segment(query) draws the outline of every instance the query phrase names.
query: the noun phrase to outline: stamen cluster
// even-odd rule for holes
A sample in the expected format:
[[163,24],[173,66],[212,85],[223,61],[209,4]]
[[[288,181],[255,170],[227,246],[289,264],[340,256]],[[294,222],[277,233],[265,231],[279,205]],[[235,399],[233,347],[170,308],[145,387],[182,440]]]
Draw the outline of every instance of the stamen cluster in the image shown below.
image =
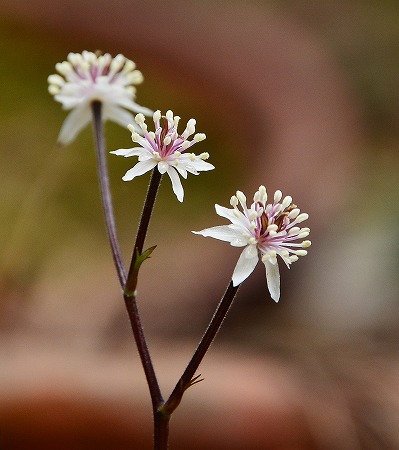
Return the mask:
[[133,116],[127,110],[148,115],[153,113],[147,108],[141,107],[134,102],[136,91],[135,85],[142,83],[143,75],[136,67],[135,63],[120,54],[113,58],[109,53],[99,54],[87,51],[80,53],[69,53],[66,61],[56,64],[57,73],[48,77],[49,91],[65,110],[73,110],[64,122],[59,138],[59,143],[66,144],[71,142],[81,129],[91,121],[90,105],[95,101],[101,102],[103,106],[103,120],[111,120],[123,126],[133,121]]
[[217,214],[228,219],[232,222],[230,225],[211,227],[195,233],[207,237],[211,237],[229,242],[232,246],[245,247],[238,261],[232,277],[233,285],[236,286],[241,283],[251,274],[260,258],[265,265],[268,287],[273,299],[278,302],[280,295],[280,279],[277,258],[278,254],[288,267],[301,256],[305,256],[307,252],[306,248],[311,245],[311,241],[304,239],[311,233],[308,227],[302,228],[297,225],[309,218],[308,214],[300,212],[299,208],[292,202],[292,197],[288,196],[284,197],[280,190],[275,191],[272,203],[267,203],[267,194],[265,186],[260,186],[253,198],[253,203],[247,208],[246,197],[241,191],[237,191],[235,196],[232,196],[230,202],[232,210],[215,204]]
[[[187,123],[185,130],[181,134],[177,132],[180,116],[174,116],[172,111],[168,110],[164,117],[158,109],[153,115],[155,131],[149,131],[143,114],[136,114],[135,121],[142,131],[142,137],[131,124],[128,128],[131,132],[132,141],[140,145],[130,149],[119,149],[110,153],[126,157],[138,156],[139,162],[122,177],[123,181],[129,181],[151,170],[156,166],[161,174],[167,173],[171,180],[173,190],[179,201],[183,201],[184,192],[179,175],[186,179],[189,172],[197,176],[200,171],[206,171],[214,169],[213,165],[204,161],[209,158],[209,154],[205,152],[197,155],[185,151],[190,147],[206,138],[204,133],[195,133],[196,119],[190,119]],[[188,138],[194,134],[193,139]]]

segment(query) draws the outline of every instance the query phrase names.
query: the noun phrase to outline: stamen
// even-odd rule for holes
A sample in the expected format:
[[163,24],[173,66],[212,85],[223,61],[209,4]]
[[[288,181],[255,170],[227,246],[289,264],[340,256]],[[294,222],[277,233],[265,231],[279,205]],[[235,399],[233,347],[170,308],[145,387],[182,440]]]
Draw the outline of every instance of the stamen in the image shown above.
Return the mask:
[[234,207],[237,207],[238,203],[239,203],[237,197],[233,195],[230,200],[230,205]]
[[300,209],[298,208],[294,208],[296,209],[291,210],[289,214],[288,213],[288,218],[290,219],[294,219],[299,215],[300,211]]
[[297,216],[296,221],[296,223],[300,223],[308,219],[309,217],[310,216],[306,213],[301,213],[301,214]]
[[154,122],[158,122],[161,118],[161,112],[160,110],[156,110],[153,115],[153,120]]
[[287,208],[292,202],[292,198],[291,196],[287,196],[283,199],[282,203],[283,209]]
[[274,195],[274,203],[278,203],[281,199],[283,194],[282,193],[280,190],[277,190]]

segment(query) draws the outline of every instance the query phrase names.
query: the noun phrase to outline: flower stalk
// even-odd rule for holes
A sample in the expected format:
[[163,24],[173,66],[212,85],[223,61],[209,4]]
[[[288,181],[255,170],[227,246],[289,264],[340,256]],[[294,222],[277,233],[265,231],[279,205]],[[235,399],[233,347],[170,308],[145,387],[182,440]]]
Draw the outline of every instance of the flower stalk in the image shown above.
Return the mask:
[[[102,106],[101,102],[93,102],[92,107],[94,133],[95,137],[98,173],[102,201],[106,226],[117,275],[121,286],[124,291],[123,297],[140,358],[145,374],[151,397],[154,420],[154,442],[161,442],[167,438],[167,429],[163,423],[159,421],[159,408],[163,404],[163,400],[145,337],[136,300],[136,290],[138,272],[142,262],[150,256],[156,246],[152,247],[142,254],[142,250],[153,206],[160,181],[161,175],[153,177],[150,185],[141,220],[134,250],[131,266],[129,273],[130,277],[127,277],[117,236],[110,187],[103,129],[103,124],[101,114]],[[134,284],[133,291],[129,291],[127,283]]]
[[179,405],[185,391],[194,384],[202,381],[201,375],[194,376],[198,368],[219,330],[231,306],[240,285],[234,287],[232,282],[230,282],[208,326],[195,351],[190,361],[171,394],[169,398],[165,403],[162,408],[166,414],[171,415],[173,412]]
[[108,166],[106,154],[106,145],[103,131],[102,110],[102,104],[96,100],[92,105],[93,126],[95,141],[97,165],[99,183],[102,203],[107,232],[114,262],[120,285],[124,287],[126,280],[126,272],[122,257],[116,229],[110,187]]
[[[129,270],[126,282],[124,286],[124,291],[125,295],[130,296],[134,295],[137,285],[137,281],[138,271],[141,264],[137,266],[137,260],[142,256],[144,243],[157,194],[162,177],[161,173],[154,168],[151,178],[146,197],[135,242]],[[151,249],[148,249],[145,253]],[[149,253],[147,257],[149,257]]]

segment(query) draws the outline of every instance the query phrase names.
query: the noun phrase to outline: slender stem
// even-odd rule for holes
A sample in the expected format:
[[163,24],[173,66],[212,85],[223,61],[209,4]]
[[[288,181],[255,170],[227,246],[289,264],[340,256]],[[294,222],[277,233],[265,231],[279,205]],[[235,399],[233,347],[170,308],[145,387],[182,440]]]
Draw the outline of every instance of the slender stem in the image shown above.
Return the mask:
[[168,450],[169,426],[170,416],[163,414],[161,410],[156,410],[158,411],[154,411],[154,450]]
[[126,281],[126,271],[124,265],[117,235],[111,196],[109,178],[108,167],[106,153],[106,145],[103,131],[102,114],[102,104],[98,101],[92,102],[93,126],[95,138],[98,176],[99,180],[102,203],[107,231],[113,258],[120,284],[123,288]]
[[[121,286],[124,291],[124,299],[136,344],[149,388],[152,404],[154,419],[154,448],[161,450],[167,450],[169,419],[160,413],[160,409],[164,403],[153,365],[145,338],[136,300],[136,293],[130,296],[129,287],[132,277],[127,277],[117,236],[111,196],[107,162],[105,148],[106,148],[102,122],[100,102],[92,102],[93,124],[95,138],[98,172],[102,202],[107,230],[116,269]],[[144,242],[161,177],[159,170],[154,170],[147,195],[140,223],[135,245],[129,274],[134,271],[137,249],[141,255]],[[137,282],[137,276],[132,280]]]
[[130,266],[124,290],[128,292],[134,293],[137,282],[137,271],[135,265],[137,256],[142,254],[144,243],[153,209],[155,203],[156,197],[162,176],[156,167],[153,171],[148,189],[146,198],[142,213],[134,247]]
[[153,365],[145,338],[142,326],[135,296],[130,296],[124,295],[124,300],[129,317],[135,339],[140,357],[145,374],[151,397],[154,412],[163,404],[163,400]]
[[200,381],[199,376],[194,378],[193,377],[220,328],[231,306],[239,286],[234,287],[231,281],[223,296],[204,334],[183,374],[176,385],[171,395],[162,408],[165,414],[171,415],[179,404],[186,389],[187,389],[193,384]]

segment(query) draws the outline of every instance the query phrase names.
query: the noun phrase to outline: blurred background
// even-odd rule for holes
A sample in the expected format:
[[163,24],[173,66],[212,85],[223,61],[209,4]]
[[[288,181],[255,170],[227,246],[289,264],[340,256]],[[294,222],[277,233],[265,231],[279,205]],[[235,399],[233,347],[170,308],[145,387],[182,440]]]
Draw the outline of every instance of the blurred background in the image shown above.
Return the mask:
[[[216,170],[185,181],[185,203],[176,202],[168,179],[163,180],[146,245],[159,245],[141,272],[139,305],[162,390],[167,398],[190,357],[229,280],[240,251],[218,241],[195,236],[189,232],[224,223],[213,211],[215,202],[227,206],[231,195],[239,188],[251,197],[260,184],[292,196],[301,209],[309,213],[312,245],[307,256],[288,271],[281,265],[282,295],[279,305],[270,300],[261,264],[241,288],[226,322],[199,370],[206,380],[188,391],[171,421],[171,449],[266,449],[287,450],[316,449],[399,449],[399,283],[397,273],[399,262],[399,154],[399,3],[395,0],[345,0],[195,1],[75,0],[2,0],[0,7],[0,124],[2,169],[0,215],[0,449],[151,449],[151,406],[140,362],[133,342],[105,234],[98,191],[91,129],[84,130],[76,141],[63,150],[55,146],[58,133],[66,114],[47,92],[47,78],[70,51],[99,50],[132,58],[146,78],[138,90],[137,102],[153,109],[171,109],[185,120],[197,118],[197,131],[208,135],[200,150],[209,152]],[[120,180],[132,161],[109,156],[116,219],[125,258],[129,258],[149,177],[145,176],[126,184]],[[106,124],[108,150],[131,146],[130,133],[114,124]]]

